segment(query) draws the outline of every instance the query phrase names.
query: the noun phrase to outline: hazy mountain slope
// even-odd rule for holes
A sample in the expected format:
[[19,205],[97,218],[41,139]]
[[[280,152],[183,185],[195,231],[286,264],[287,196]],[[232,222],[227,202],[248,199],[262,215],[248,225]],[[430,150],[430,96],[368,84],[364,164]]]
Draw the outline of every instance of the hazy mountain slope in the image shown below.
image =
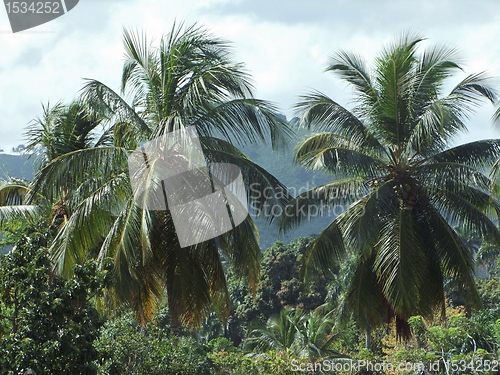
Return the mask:
[[[241,150],[256,163],[264,168],[276,177],[289,188],[294,195],[297,195],[308,190],[313,187],[326,183],[333,178],[319,172],[315,172],[307,171],[303,168],[293,163],[294,147],[308,132],[305,130],[301,129],[289,148],[289,149],[281,153],[273,152],[270,145],[248,146]],[[328,224],[334,218],[330,217],[318,217],[304,224],[294,231],[289,233],[285,236],[280,236],[279,239],[286,242],[294,238],[301,236],[307,236],[313,234],[319,234]],[[263,219],[256,219],[261,238],[261,248],[264,249],[272,245],[278,237],[278,229],[274,227],[269,228]]]
[[28,155],[20,155],[0,154],[0,179],[6,179],[8,175],[19,178],[22,178],[30,180],[33,178],[33,158],[28,160]]

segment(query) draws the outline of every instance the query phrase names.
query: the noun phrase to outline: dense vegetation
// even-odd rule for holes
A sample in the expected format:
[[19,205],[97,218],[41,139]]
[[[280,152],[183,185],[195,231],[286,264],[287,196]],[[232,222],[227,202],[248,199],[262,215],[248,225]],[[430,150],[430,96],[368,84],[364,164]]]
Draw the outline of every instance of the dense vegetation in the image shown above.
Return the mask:
[[[497,102],[496,92],[485,74],[472,74],[445,94],[446,79],[462,68],[454,62],[454,51],[441,47],[419,52],[420,37],[407,34],[382,52],[370,70],[359,56],[340,51],[327,68],[354,87],[355,107],[349,110],[318,91],[303,97],[297,106],[301,118],[287,122],[270,103],[255,98],[243,65],[232,61],[227,44],[198,27],[174,27],[155,47],[142,35],[124,31],[125,58],[120,95],[98,80],[87,81],[81,97],[71,103],[44,107],[42,116],[29,125],[26,151],[35,157],[33,178],[6,176],[0,187],[0,224],[3,245],[11,248],[0,260],[0,370],[6,374],[287,374],[298,373],[493,374],[499,372],[500,338],[500,248],[498,182],[500,171],[500,140],[481,141],[449,148],[453,137],[466,129],[465,122],[482,101]],[[183,132],[190,125],[196,129],[207,164],[228,163],[238,166],[248,191],[249,216],[234,229],[215,238],[184,247],[179,242],[171,208],[158,209],[146,196],[165,189],[154,159],[147,159],[144,182],[139,189],[131,183],[128,155],[172,131]],[[275,243],[279,229],[285,238],[298,237],[300,229],[316,235]],[[194,238],[211,225],[206,220],[190,229]],[[221,182],[209,173],[212,189]]]
[[[306,170],[293,162],[293,146],[304,136],[309,133],[306,129],[297,129],[298,133],[291,140],[288,148],[279,153],[272,153],[272,146],[268,144],[248,145],[242,147],[242,151],[255,163],[279,178],[284,185],[297,192],[305,191],[315,186],[328,182],[331,178],[321,172]],[[328,218],[319,218],[314,221],[307,222],[298,228],[285,234],[280,234],[277,226],[270,227],[264,219],[256,217],[255,221],[259,231],[261,249],[265,249],[273,244],[278,236],[284,241],[289,241],[300,236],[306,236],[319,233],[321,228],[328,224]],[[34,164],[35,160],[27,155],[16,155],[0,154],[0,179],[7,180],[9,176],[22,179],[33,180],[35,168]],[[290,126],[296,129],[296,117],[290,122]]]
[[94,344],[102,320],[91,301],[102,289],[110,284],[112,261],[98,271],[95,261],[75,266],[74,275],[71,279],[66,280],[55,274],[47,250],[47,230],[36,231],[37,228],[22,228],[22,234],[16,233],[16,247],[0,259],[1,330],[2,334],[0,368],[3,374],[20,374],[30,369],[36,373],[60,373],[83,374],[95,373],[97,368],[94,362],[100,357]]
[[[485,310],[469,315],[458,301],[448,300],[447,319],[441,320],[438,315],[431,321],[418,316],[409,319],[414,337],[405,343],[396,339],[394,322],[373,331],[370,351],[365,348],[365,337],[352,319],[342,322],[333,307],[340,302],[339,287],[346,267],[339,267],[338,271],[305,293],[297,276],[303,253],[313,238],[299,239],[288,245],[278,242],[264,252],[261,264],[261,285],[254,297],[238,278],[229,275],[229,288],[233,297],[233,309],[227,322],[211,314],[197,332],[182,328],[179,340],[174,339],[170,329],[168,307],[161,308],[151,322],[144,327],[136,321],[132,312],[124,308],[103,320],[103,306],[100,314],[89,304],[75,303],[103,288],[110,282],[108,271],[99,273],[92,262],[80,268],[69,281],[50,277],[51,271],[44,247],[46,239],[30,229],[30,244],[26,243],[26,233],[17,236],[18,246],[2,262],[0,274],[2,278],[2,366],[5,373],[21,373],[21,369],[31,368],[39,373],[158,374],[255,374],[263,373],[293,374],[293,364],[351,360],[378,363],[441,363],[441,373],[445,373],[443,360],[461,367],[460,361],[466,360],[467,366],[480,359],[493,361],[498,359],[500,340],[500,264],[492,261],[490,277],[479,282],[479,293],[484,296]],[[465,371],[448,372],[455,374],[474,374],[468,366]],[[14,328],[15,306],[17,300],[17,314],[18,328]],[[19,298],[11,298],[16,289]],[[33,293],[44,297],[40,301]],[[496,371],[483,371],[492,375]],[[278,292],[272,293],[271,286]],[[394,373],[415,373],[402,371]]]

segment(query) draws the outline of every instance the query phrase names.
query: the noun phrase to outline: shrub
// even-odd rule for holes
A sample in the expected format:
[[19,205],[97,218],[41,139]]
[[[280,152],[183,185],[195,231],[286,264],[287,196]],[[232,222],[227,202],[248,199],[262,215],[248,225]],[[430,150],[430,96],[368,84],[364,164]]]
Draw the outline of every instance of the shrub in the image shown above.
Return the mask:
[[54,275],[46,248],[46,234],[32,233],[27,237],[22,237],[12,251],[0,259],[0,291],[1,305],[0,326],[3,333],[0,343],[0,369],[2,374],[19,374],[31,369],[38,374],[97,374],[97,369],[93,361],[99,356],[93,345],[101,322],[98,314],[89,299],[101,290],[110,280],[109,270],[113,266],[108,262],[104,271],[99,271],[95,263],[89,262],[74,269],[74,276],[68,281]]
[[180,374],[187,375],[209,375],[211,366],[207,359],[204,349],[191,338],[179,337],[177,345],[174,344],[174,339],[164,329],[150,325],[144,327],[137,325],[131,313],[107,322],[101,329],[99,337],[95,342],[95,347],[101,354],[101,358],[97,362],[100,374],[112,375],[121,374],[133,375],[137,374],[160,375]]

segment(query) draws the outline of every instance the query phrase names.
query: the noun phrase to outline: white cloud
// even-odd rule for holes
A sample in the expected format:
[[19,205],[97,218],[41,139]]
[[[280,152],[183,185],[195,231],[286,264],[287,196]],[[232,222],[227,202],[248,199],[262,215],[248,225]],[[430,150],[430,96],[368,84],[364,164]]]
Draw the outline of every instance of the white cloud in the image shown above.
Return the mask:
[[[405,30],[417,30],[429,38],[428,44],[443,43],[458,47],[465,58],[464,65],[468,73],[486,70],[500,77],[500,52],[496,47],[500,31],[500,8],[495,1],[479,0],[472,2],[466,0],[422,1],[346,1],[253,0],[185,0],[176,2],[135,0],[82,0],[72,11],[54,21],[22,33],[11,34],[6,12],[0,9],[0,49],[3,53],[0,65],[0,148],[8,149],[21,143],[24,125],[41,114],[41,102],[73,99],[83,84],[82,77],[95,78],[118,90],[121,72],[123,52],[121,41],[122,27],[140,28],[156,41],[171,28],[175,20],[189,24],[197,21],[205,25],[219,37],[233,41],[236,60],[245,62],[253,76],[258,96],[275,102],[289,117],[292,113],[291,107],[299,95],[313,88],[322,91],[344,104],[348,102],[350,91],[330,74],[323,72],[331,56],[341,48],[361,54],[370,63],[384,45]],[[478,125],[488,121],[493,109],[485,107],[471,123],[471,132],[464,140],[498,136],[489,125]]]

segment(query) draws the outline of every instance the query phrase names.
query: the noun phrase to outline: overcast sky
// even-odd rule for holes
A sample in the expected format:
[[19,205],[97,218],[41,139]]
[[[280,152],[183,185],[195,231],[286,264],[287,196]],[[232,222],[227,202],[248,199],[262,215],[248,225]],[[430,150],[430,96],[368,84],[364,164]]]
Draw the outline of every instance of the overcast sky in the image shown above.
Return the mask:
[[[171,29],[174,20],[203,24],[217,36],[232,42],[235,60],[245,63],[254,80],[257,97],[274,102],[288,118],[293,116],[292,107],[298,96],[314,89],[319,90],[345,105],[349,104],[350,90],[330,74],[323,72],[331,56],[340,49],[357,52],[370,62],[381,49],[406,30],[414,30],[428,38],[425,45],[444,44],[459,48],[463,68],[467,74],[486,70],[493,76],[500,76],[500,0],[422,0],[418,1],[388,0],[181,0],[80,0],[79,4],[69,13],[51,22],[23,32],[12,34],[6,11],[0,7],[0,148],[6,151],[24,142],[23,133],[29,121],[42,115],[42,103],[68,102],[76,98],[85,78],[100,80],[118,91],[123,59],[121,36],[123,27],[143,29],[150,38],[156,40]],[[471,120],[469,126],[470,132],[458,141],[463,142],[487,138],[500,138],[500,130],[493,129],[490,119],[494,107],[485,104]]]

